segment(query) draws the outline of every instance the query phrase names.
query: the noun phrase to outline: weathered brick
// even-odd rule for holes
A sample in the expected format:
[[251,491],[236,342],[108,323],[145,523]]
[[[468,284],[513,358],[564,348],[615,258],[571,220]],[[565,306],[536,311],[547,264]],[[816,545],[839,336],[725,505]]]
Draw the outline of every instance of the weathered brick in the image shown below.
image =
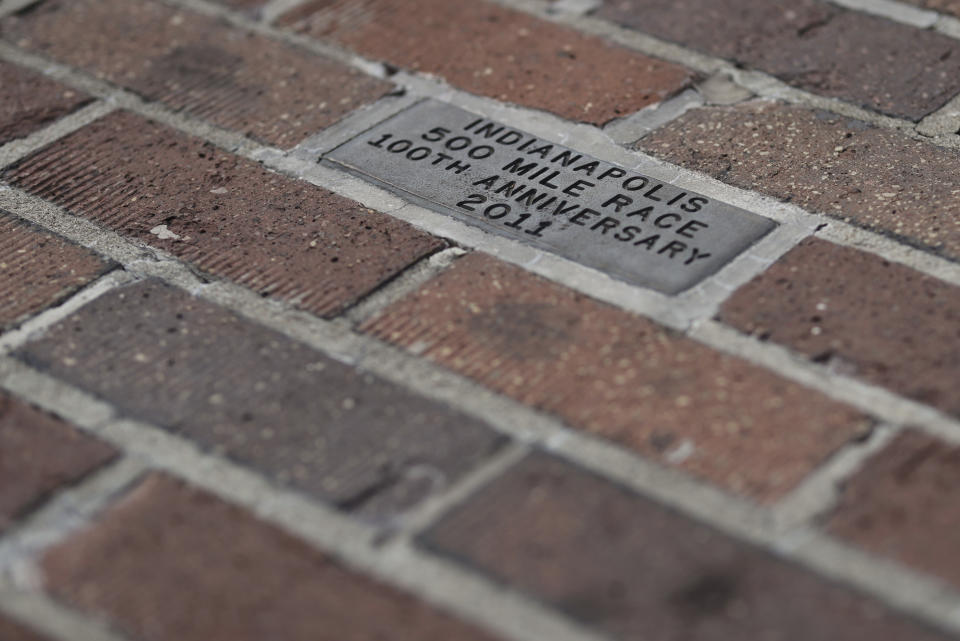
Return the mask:
[[960,258],[960,179],[957,172],[960,153],[907,138],[901,134],[823,112],[759,101],[732,107],[693,110],[638,143],[643,150],[671,162],[709,174],[735,186],[756,190],[897,238],[955,259]]
[[960,0],[903,0],[906,2],[925,8],[960,17]]
[[59,302],[112,268],[111,264],[89,251],[33,226],[19,220],[4,210],[0,210],[0,331],[15,326],[30,316]]
[[801,0],[787,3],[764,0],[609,0],[600,11],[600,15],[614,21],[693,48],[768,72],[788,83],[816,93],[851,101],[887,114],[917,120],[939,108],[960,91],[960,42],[941,34],[918,29],[861,12],[845,10],[818,0]]
[[730,490],[766,501],[786,492],[834,450],[866,429],[866,420],[848,408],[735,357],[722,354],[639,317],[595,301],[489,257],[473,254],[366,324],[363,329],[454,370],[523,403],[554,414],[572,426],[679,465]]
[[64,422],[0,391],[0,532],[41,503],[53,492],[76,481],[113,458],[115,454],[113,448],[78,431]]
[[219,307],[155,281],[148,281],[103,295],[59,323],[15,354],[36,368],[111,402],[125,414],[157,425],[258,470],[277,481],[370,517],[390,516],[464,474],[496,450],[503,440],[481,423],[438,403],[428,401],[374,376],[341,363]]
[[333,315],[382,284],[410,264],[441,247],[443,242],[387,215],[365,209],[357,203],[310,184],[264,170],[256,164],[128,112],[115,112],[34,154],[2,173],[4,179],[118,232],[158,247],[193,263],[206,272],[229,279],[321,315]]
[[437,75],[453,85],[470,92],[552,112],[566,118],[600,124],[660,101],[684,88],[692,79],[691,72],[677,65],[656,60],[600,39],[486,1],[456,2],[444,0],[314,0],[281,18],[280,22],[317,37],[331,39],[364,55],[396,66]]
[[830,531],[874,552],[943,578],[960,588],[960,559],[956,554],[957,533],[960,529],[960,508],[953,490],[960,485],[960,448],[915,431],[909,431],[901,435],[867,463],[865,467],[843,485],[841,499],[826,524]]
[[42,636],[24,626],[23,624],[16,622],[0,613],[0,640],[5,641],[49,641],[48,637]]
[[218,20],[156,2],[124,0],[48,0],[28,13],[5,20],[0,33],[24,47],[81,68],[134,91],[147,98],[279,147],[292,147],[302,139],[334,123],[350,111],[375,100],[391,90],[391,85],[334,61],[229,26]]
[[0,145],[25,136],[87,103],[92,99],[88,96],[12,64],[0,61]]
[[624,639],[703,641],[740,641],[747,639],[806,641],[816,639],[915,641],[947,638],[886,610],[879,604],[709,528],[656,503],[545,454],[534,454],[448,515],[423,538],[426,547],[465,562],[560,609],[570,617]]
[[788,346],[813,360],[956,415],[960,415],[960,396],[955,392],[960,382],[960,345],[957,340],[957,328],[960,324],[960,288],[868,253],[809,238],[735,293],[722,307],[718,319],[739,329]]
[[78,607],[104,617],[124,632],[142,641],[368,641],[404,638],[420,641],[492,641],[492,637],[407,595],[355,573],[296,538],[211,495],[164,476],[154,474],[124,497],[88,528],[47,553],[43,561],[47,587],[57,596]]

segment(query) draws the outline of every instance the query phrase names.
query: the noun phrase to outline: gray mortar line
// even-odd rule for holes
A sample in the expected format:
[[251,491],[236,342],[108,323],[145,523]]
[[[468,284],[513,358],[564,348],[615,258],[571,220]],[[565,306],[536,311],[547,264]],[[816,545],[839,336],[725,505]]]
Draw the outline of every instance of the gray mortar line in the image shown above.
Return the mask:
[[0,168],[10,165],[56,140],[70,134],[114,110],[115,106],[100,101],[96,101],[23,138],[12,141],[0,147]]
[[799,485],[775,504],[772,509],[777,530],[783,532],[814,523],[816,519],[832,510],[839,501],[841,484],[862,469],[870,458],[889,443],[903,430],[899,427],[883,424],[875,426],[867,439],[861,442],[852,442],[847,444],[831,456],[829,460],[809,474]]
[[928,29],[933,27],[937,21],[939,16],[937,12],[893,0],[826,0],[830,3],[849,10],[870,14],[921,29]]
[[[130,458],[146,462],[150,469],[166,471],[248,510],[254,514],[307,541],[350,566],[414,594],[479,626],[517,641],[541,641],[547,639],[570,641],[601,641],[600,637],[580,628],[574,623],[521,595],[513,593],[454,563],[435,558],[415,548],[395,545],[384,547],[379,545],[377,530],[331,508],[313,501],[295,491],[276,486],[256,473],[203,452],[191,443],[158,428],[130,420],[113,419],[94,424],[79,424],[85,429],[125,450]],[[0,359],[0,386],[49,410],[68,415],[76,403],[102,405],[99,401],[10,359]],[[60,528],[45,535],[43,547],[21,548],[15,560],[21,566],[28,565],[44,548],[64,539],[74,528]],[[28,526],[21,529],[21,536],[34,536],[34,530]]]
[[[255,473],[198,451],[192,444],[159,429],[131,421],[112,420],[87,428],[131,454],[243,507],[314,544],[352,566],[409,591],[438,606],[518,641],[599,639],[545,607],[449,561],[430,556],[404,541],[379,547],[376,531],[293,492],[275,487]],[[837,542],[808,528],[796,528],[783,534],[772,531],[758,508],[673,472],[599,443],[579,443],[576,434],[554,434],[551,450],[740,538],[848,585],[852,585],[882,601],[954,631],[960,630],[956,614],[960,596],[942,583]],[[71,388],[10,359],[0,359],[0,386],[50,410],[68,414],[78,403],[101,404]],[[603,456],[606,448],[613,456]]]
[[664,101],[647,107],[626,117],[617,119],[603,126],[603,132],[614,142],[625,146],[634,143],[658,128],[678,118],[691,109],[703,106],[706,102],[697,90],[688,89],[675,96]]
[[14,14],[27,8],[31,5],[35,4],[41,0],[0,0],[0,19]]
[[347,310],[343,316],[346,322],[351,325],[358,325],[390,305],[414,291],[443,271],[458,258],[467,252],[459,248],[448,248],[424,258],[410,266],[388,283],[371,293]]
[[929,136],[934,138],[946,136],[952,136],[956,138],[958,133],[960,133],[960,94],[948,102],[939,110],[929,115],[920,122],[917,127],[917,131],[924,136]]
[[39,593],[24,592],[4,587],[0,583],[0,609],[13,619],[26,625],[33,630],[42,634],[45,639],[58,639],[62,641],[132,641],[113,630],[104,622],[80,614],[60,604],[51,598]]
[[951,16],[941,15],[934,27],[936,31],[953,38],[960,39],[960,19]]
[[306,4],[309,0],[270,0],[259,8],[259,17],[260,21],[266,24],[271,24],[278,18],[284,14],[302,5]]

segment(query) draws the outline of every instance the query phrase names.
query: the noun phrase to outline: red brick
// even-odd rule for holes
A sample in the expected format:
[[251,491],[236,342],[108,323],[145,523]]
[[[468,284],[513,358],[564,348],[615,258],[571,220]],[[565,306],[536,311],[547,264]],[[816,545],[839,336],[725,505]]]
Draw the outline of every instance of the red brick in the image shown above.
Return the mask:
[[46,331],[43,337],[22,347],[15,355],[38,369],[110,402],[126,415],[159,426],[261,472],[272,479],[370,519],[389,518],[469,472],[499,448],[505,440],[483,424],[448,407],[416,396],[379,378],[339,362],[286,337],[154,280],[106,293]]
[[82,287],[111,269],[112,265],[91,252],[17,219],[7,212],[0,210],[0,330],[15,326],[30,316],[60,302]]
[[903,0],[906,2],[925,8],[960,17],[960,0]]
[[210,495],[165,476],[154,475],[124,497],[90,527],[49,552],[43,560],[47,586],[58,597],[109,620],[127,634],[142,641],[368,641],[404,638],[420,641],[491,641],[492,637],[418,601],[349,570],[299,540]]
[[665,507],[544,454],[533,455],[448,515],[424,537],[429,549],[450,555],[546,602],[579,621],[623,639],[711,641],[842,639],[846,641],[915,641],[947,638],[884,609],[880,604],[693,521]]
[[938,33],[922,30],[857,11],[847,11],[817,0],[802,0],[788,3],[765,0],[611,0],[599,11],[602,16],[628,26],[775,75],[787,83],[823,95],[845,99],[888,114],[917,121],[941,106],[960,91],[960,42]]
[[823,364],[956,415],[960,415],[960,396],[955,392],[960,384],[960,345],[957,340],[957,329],[960,324],[960,288],[873,255],[816,239],[805,240],[766,271],[738,290],[721,308],[719,319],[743,331],[792,348]]
[[156,2],[125,0],[49,0],[21,17],[13,17],[3,22],[3,33],[19,45],[90,72],[154,100],[270,144],[288,148],[333,123],[356,108],[377,100],[393,86],[342,64],[227,25],[211,18]]
[[739,359],[714,351],[644,319],[598,302],[481,254],[473,254],[366,324],[364,330],[450,368],[520,402],[557,415],[569,425],[664,460],[677,459],[677,452],[690,452],[679,465],[732,491],[769,501],[785,493],[834,450],[867,429],[864,417],[837,403]]
[[7,618],[0,612],[0,640],[5,641],[49,641],[49,637],[41,636],[19,623]]
[[960,257],[960,179],[957,172],[960,153],[910,139],[899,133],[823,112],[758,101],[734,107],[694,110],[639,142],[641,149],[671,162],[709,174],[735,186],[756,190],[900,239],[956,259]]
[[901,435],[867,463],[864,468],[844,484],[839,504],[826,522],[830,532],[880,555],[886,556],[925,572],[936,575],[960,587],[960,558],[957,554],[957,533],[960,529],[960,510],[954,490],[960,485],[960,448],[918,432],[910,431]]
[[210,274],[221,276],[321,315],[334,315],[411,264],[442,246],[442,242],[392,217],[363,208],[359,204],[312,185],[266,171],[254,163],[127,112],[115,112],[36,153],[3,173],[4,179],[128,237],[138,239],[191,262]]
[[105,444],[81,433],[63,422],[0,391],[0,532],[41,503],[53,492],[76,481],[113,458],[115,451]]
[[677,65],[656,60],[600,39],[485,1],[457,2],[442,0],[314,0],[281,18],[279,22],[319,38],[329,38],[367,57],[382,60],[392,65],[439,76],[454,86],[473,93],[548,111],[570,119],[601,124],[667,98],[687,86],[692,78],[691,72]]
[[0,145],[25,136],[67,114],[90,101],[90,97],[29,71],[24,70],[6,62],[0,61]]

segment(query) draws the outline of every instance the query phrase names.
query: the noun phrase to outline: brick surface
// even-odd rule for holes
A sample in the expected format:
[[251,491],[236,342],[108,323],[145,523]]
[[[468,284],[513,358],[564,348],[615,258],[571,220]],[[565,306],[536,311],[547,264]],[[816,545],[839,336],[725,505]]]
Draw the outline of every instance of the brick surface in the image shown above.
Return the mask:
[[127,112],[115,112],[21,161],[2,175],[4,179],[126,236],[141,240],[193,263],[210,274],[222,276],[321,315],[334,315],[414,262],[442,246],[441,241],[387,215],[374,212],[326,190],[264,170],[256,164]]
[[960,0],[903,0],[906,2],[925,8],[949,14],[960,17]]
[[1,145],[25,136],[65,115],[89,102],[91,98],[65,86],[0,60],[0,144]]
[[231,28],[215,19],[155,2],[126,0],[48,0],[30,12],[5,20],[0,33],[22,46],[83,69],[154,100],[273,145],[289,147],[333,123],[357,107],[372,102],[391,90],[391,85],[343,65],[263,37]]
[[721,308],[719,319],[743,331],[789,346],[814,360],[955,415],[960,415],[960,396],[955,392],[960,382],[960,345],[957,340],[957,328],[960,324],[960,288],[867,253],[809,238],[733,295]]
[[12,327],[29,317],[63,300],[85,285],[112,269],[113,265],[89,251],[22,221],[0,209],[0,331]]
[[41,636],[19,623],[7,618],[0,612],[0,641],[49,641],[48,637]]
[[389,516],[460,477],[498,448],[502,439],[475,420],[336,361],[283,336],[158,282],[148,281],[104,295],[47,331],[42,339],[28,344],[16,354],[33,366],[114,403],[124,414],[155,424],[259,470],[271,478],[371,518]]
[[925,31],[860,12],[847,11],[816,0],[803,0],[788,3],[763,0],[607,0],[599,12],[603,17],[671,41],[768,72],[795,86],[823,95],[844,99],[891,115],[917,120],[939,108],[960,91],[960,41],[931,31]]
[[693,74],[680,66],[656,60],[596,38],[485,1],[455,2],[448,0],[319,0],[310,2],[281,18],[280,22],[319,38],[329,38],[364,55],[396,66],[436,75],[466,91],[552,112],[566,118],[600,124],[660,101],[686,87]]
[[826,523],[830,531],[870,550],[945,579],[960,588],[960,559],[957,555],[957,533],[960,528],[960,509],[954,491],[960,484],[960,448],[912,430],[901,435],[876,456],[853,478],[844,484],[840,502]]
[[424,538],[430,549],[451,555],[549,603],[576,619],[624,639],[653,639],[667,641],[739,641],[750,639],[785,641],[823,639],[906,641],[947,638],[884,610],[882,606],[697,523],[666,508],[544,454],[535,454],[443,519]]
[[491,641],[491,637],[396,591],[346,569],[307,544],[210,495],[163,476],[152,476],[120,500],[89,529],[50,551],[43,560],[47,586],[54,594],[85,610],[107,617],[114,625],[140,641],[364,641],[406,639],[421,641]]
[[758,190],[816,212],[821,212],[898,238],[955,259],[960,258],[960,179],[956,170],[960,157],[956,150],[946,149],[909,139],[899,133],[827,113],[758,101],[733,107],[694,110],[639,142],[640,148],[663,159],[708,174],[739,187]]
[[475,253],[365,325],[363,330],[412,350],[523,403],[556,414],[568,424],[673,463],[732,490],[763,500],[775,499],[796,484],[812,468],[842,444],[866,430],[865,418],[837,403],[736,358],[724,355],[633,315],[592,300],[489,257]]
[[107,445],[81,433],[64,422],[0,391],[0,532],[41,503],[53,492],[76,481],[114,457],[114,450]]

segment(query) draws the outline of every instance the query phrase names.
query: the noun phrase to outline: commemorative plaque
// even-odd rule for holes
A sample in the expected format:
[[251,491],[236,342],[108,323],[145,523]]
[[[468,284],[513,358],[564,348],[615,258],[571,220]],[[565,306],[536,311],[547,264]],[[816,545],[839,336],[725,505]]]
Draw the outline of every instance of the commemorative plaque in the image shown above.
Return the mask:
[[552,252],[632,283],[673,295],[683,291],[717,270],[776,226],[772,220],[540,138],[436,100],[426,100],[410,107],[330,152],[324,161],[432,209],[484,229]]

